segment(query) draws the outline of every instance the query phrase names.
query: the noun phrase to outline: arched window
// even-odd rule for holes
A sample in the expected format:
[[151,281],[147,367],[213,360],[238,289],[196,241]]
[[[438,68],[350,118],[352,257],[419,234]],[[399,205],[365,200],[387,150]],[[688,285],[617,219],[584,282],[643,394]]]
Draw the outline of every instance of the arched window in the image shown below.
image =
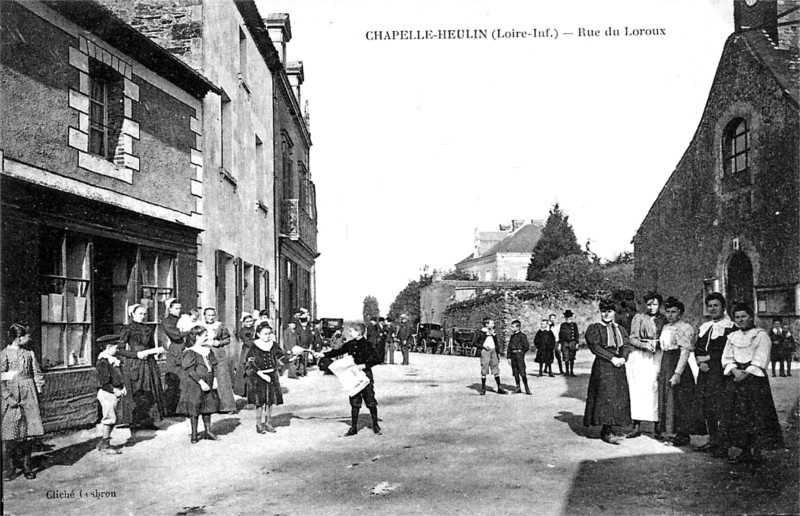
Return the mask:
[[724,171],[724,176],[736,175],[748,171],[748,157],[750,146],[750,138],[748,126],[746,120],[740,118],[736,118],[729,123],[725,129],[723,143]]

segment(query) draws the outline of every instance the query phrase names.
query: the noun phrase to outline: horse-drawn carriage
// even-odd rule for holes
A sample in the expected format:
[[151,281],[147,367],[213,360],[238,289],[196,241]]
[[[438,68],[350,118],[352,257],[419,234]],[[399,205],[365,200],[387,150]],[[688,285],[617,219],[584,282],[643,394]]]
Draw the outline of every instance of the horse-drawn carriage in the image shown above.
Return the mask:
[[413,351],[421,352],[431,354],[441,354],[445,351],[446,345],[445,331],[441,325],[432,323],[421,323],[417,325],[417,331],[414,340]]

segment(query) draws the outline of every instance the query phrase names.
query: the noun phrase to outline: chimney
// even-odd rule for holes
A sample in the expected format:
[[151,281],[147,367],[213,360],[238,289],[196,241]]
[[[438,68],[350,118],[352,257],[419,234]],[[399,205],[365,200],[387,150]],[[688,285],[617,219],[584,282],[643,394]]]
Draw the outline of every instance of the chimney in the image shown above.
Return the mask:
[[289,14],[285,13],[271,13],[263,20],[268,32],[270,38],[278,51],[282,65],[286,63],[286,45],[291,39],[291,30]]
[[513,220],[512,221],[512,231],[516,231],[524,225],[525,221],[521,219],[515,219]]
[[746,30],[755,29],[762,30],[771,38],[774,45],[778,45],[778,2],[773,0],[771,1],[758,1],[734,0],[734,17],[735,31],[739,33]]
[[543,227],[544,225],[544,220],[542,219],[532,219],[531,222],[531,224],[539,227]]
[[288,79],[297,100],[298,105],[302,105],[301,102],[300,88],[304,80],[304,76],[303,61],[298,61],[296,62],[288,62],[285,67]]

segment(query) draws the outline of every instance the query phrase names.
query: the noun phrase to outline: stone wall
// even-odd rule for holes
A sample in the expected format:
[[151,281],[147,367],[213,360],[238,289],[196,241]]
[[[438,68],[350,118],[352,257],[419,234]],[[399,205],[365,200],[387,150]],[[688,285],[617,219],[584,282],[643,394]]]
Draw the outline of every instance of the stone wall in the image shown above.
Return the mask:
[[547,318],[551,314],[556,314],[558,323],[563,322],[563,312],[568,309],[574,312],[573,320],[577,323],[583,340],[583,335],[588,325],[599,320],[598,299],[581,298],[565,292],[555,292],[542,289],[506,289],[495,293],[484,295],[468,301],[451,305],[445,312],[444,323],[446,328],[460,327],[477,328],[481,326],[484,317],[490,317],[494,319],[499,330],[507,336],[510,334],[510,323],[517,318],[522,324],[522,330],[532,340],[543,318]]
[[104,5],[129,24],[197,70],[202,70],[203,30],[203,9],[202,0],[149,0],[145,1],[117,0],[98,0]]

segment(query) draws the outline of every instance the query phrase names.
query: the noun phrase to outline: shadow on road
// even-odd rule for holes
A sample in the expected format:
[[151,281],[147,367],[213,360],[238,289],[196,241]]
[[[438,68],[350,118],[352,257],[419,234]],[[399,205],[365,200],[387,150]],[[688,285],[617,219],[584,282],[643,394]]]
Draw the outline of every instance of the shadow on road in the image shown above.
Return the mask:
[[[486,390],[487,394],[496,394],[497,387],[496,383],[493,378],[487,378],[486,386]],[[511,385],[500,382],[503,389],[512,394],[516,389],[516,385]],[[475,391],[479,393],[481,389],[482,383],[474,383],[466,386],[469,389]]]
[[271,423],[273,427],[289,427],[291,423],[291,419],[294,417],[292,411],[287,413],[282,413],[272,417],[271,419]]
[[582,436],[587,436],[589,428],[583,426],[583,414],[579,415],[568,411],[560,411],[558,416],[555,416],[554,419],[568,424],[571,431],[577,435]]
[[41,455],[33,455],[33,461],[34,469],[38,472],[45,470],[53,466],[72,466],[87,454],[95,450],[100,440],[99,437],[54,450],[52,450],[52,445],[44,444],[36,447],[34,451],[50,450]]
[[215,434],[220,435],[225,435],[233,432],[241,423],[239,418],[227,418],[219,420],[215,421],[212,421],[212,430]]
[[743,465],[729,466],[726,461],[700,454],[664,453],[582,462],[572,482],[562,514],[577,515],[614,514],[796,514],[800,508],[798,501],[798,467],[796,455],[784,454],[769,460],[761,469],[755,470]]

